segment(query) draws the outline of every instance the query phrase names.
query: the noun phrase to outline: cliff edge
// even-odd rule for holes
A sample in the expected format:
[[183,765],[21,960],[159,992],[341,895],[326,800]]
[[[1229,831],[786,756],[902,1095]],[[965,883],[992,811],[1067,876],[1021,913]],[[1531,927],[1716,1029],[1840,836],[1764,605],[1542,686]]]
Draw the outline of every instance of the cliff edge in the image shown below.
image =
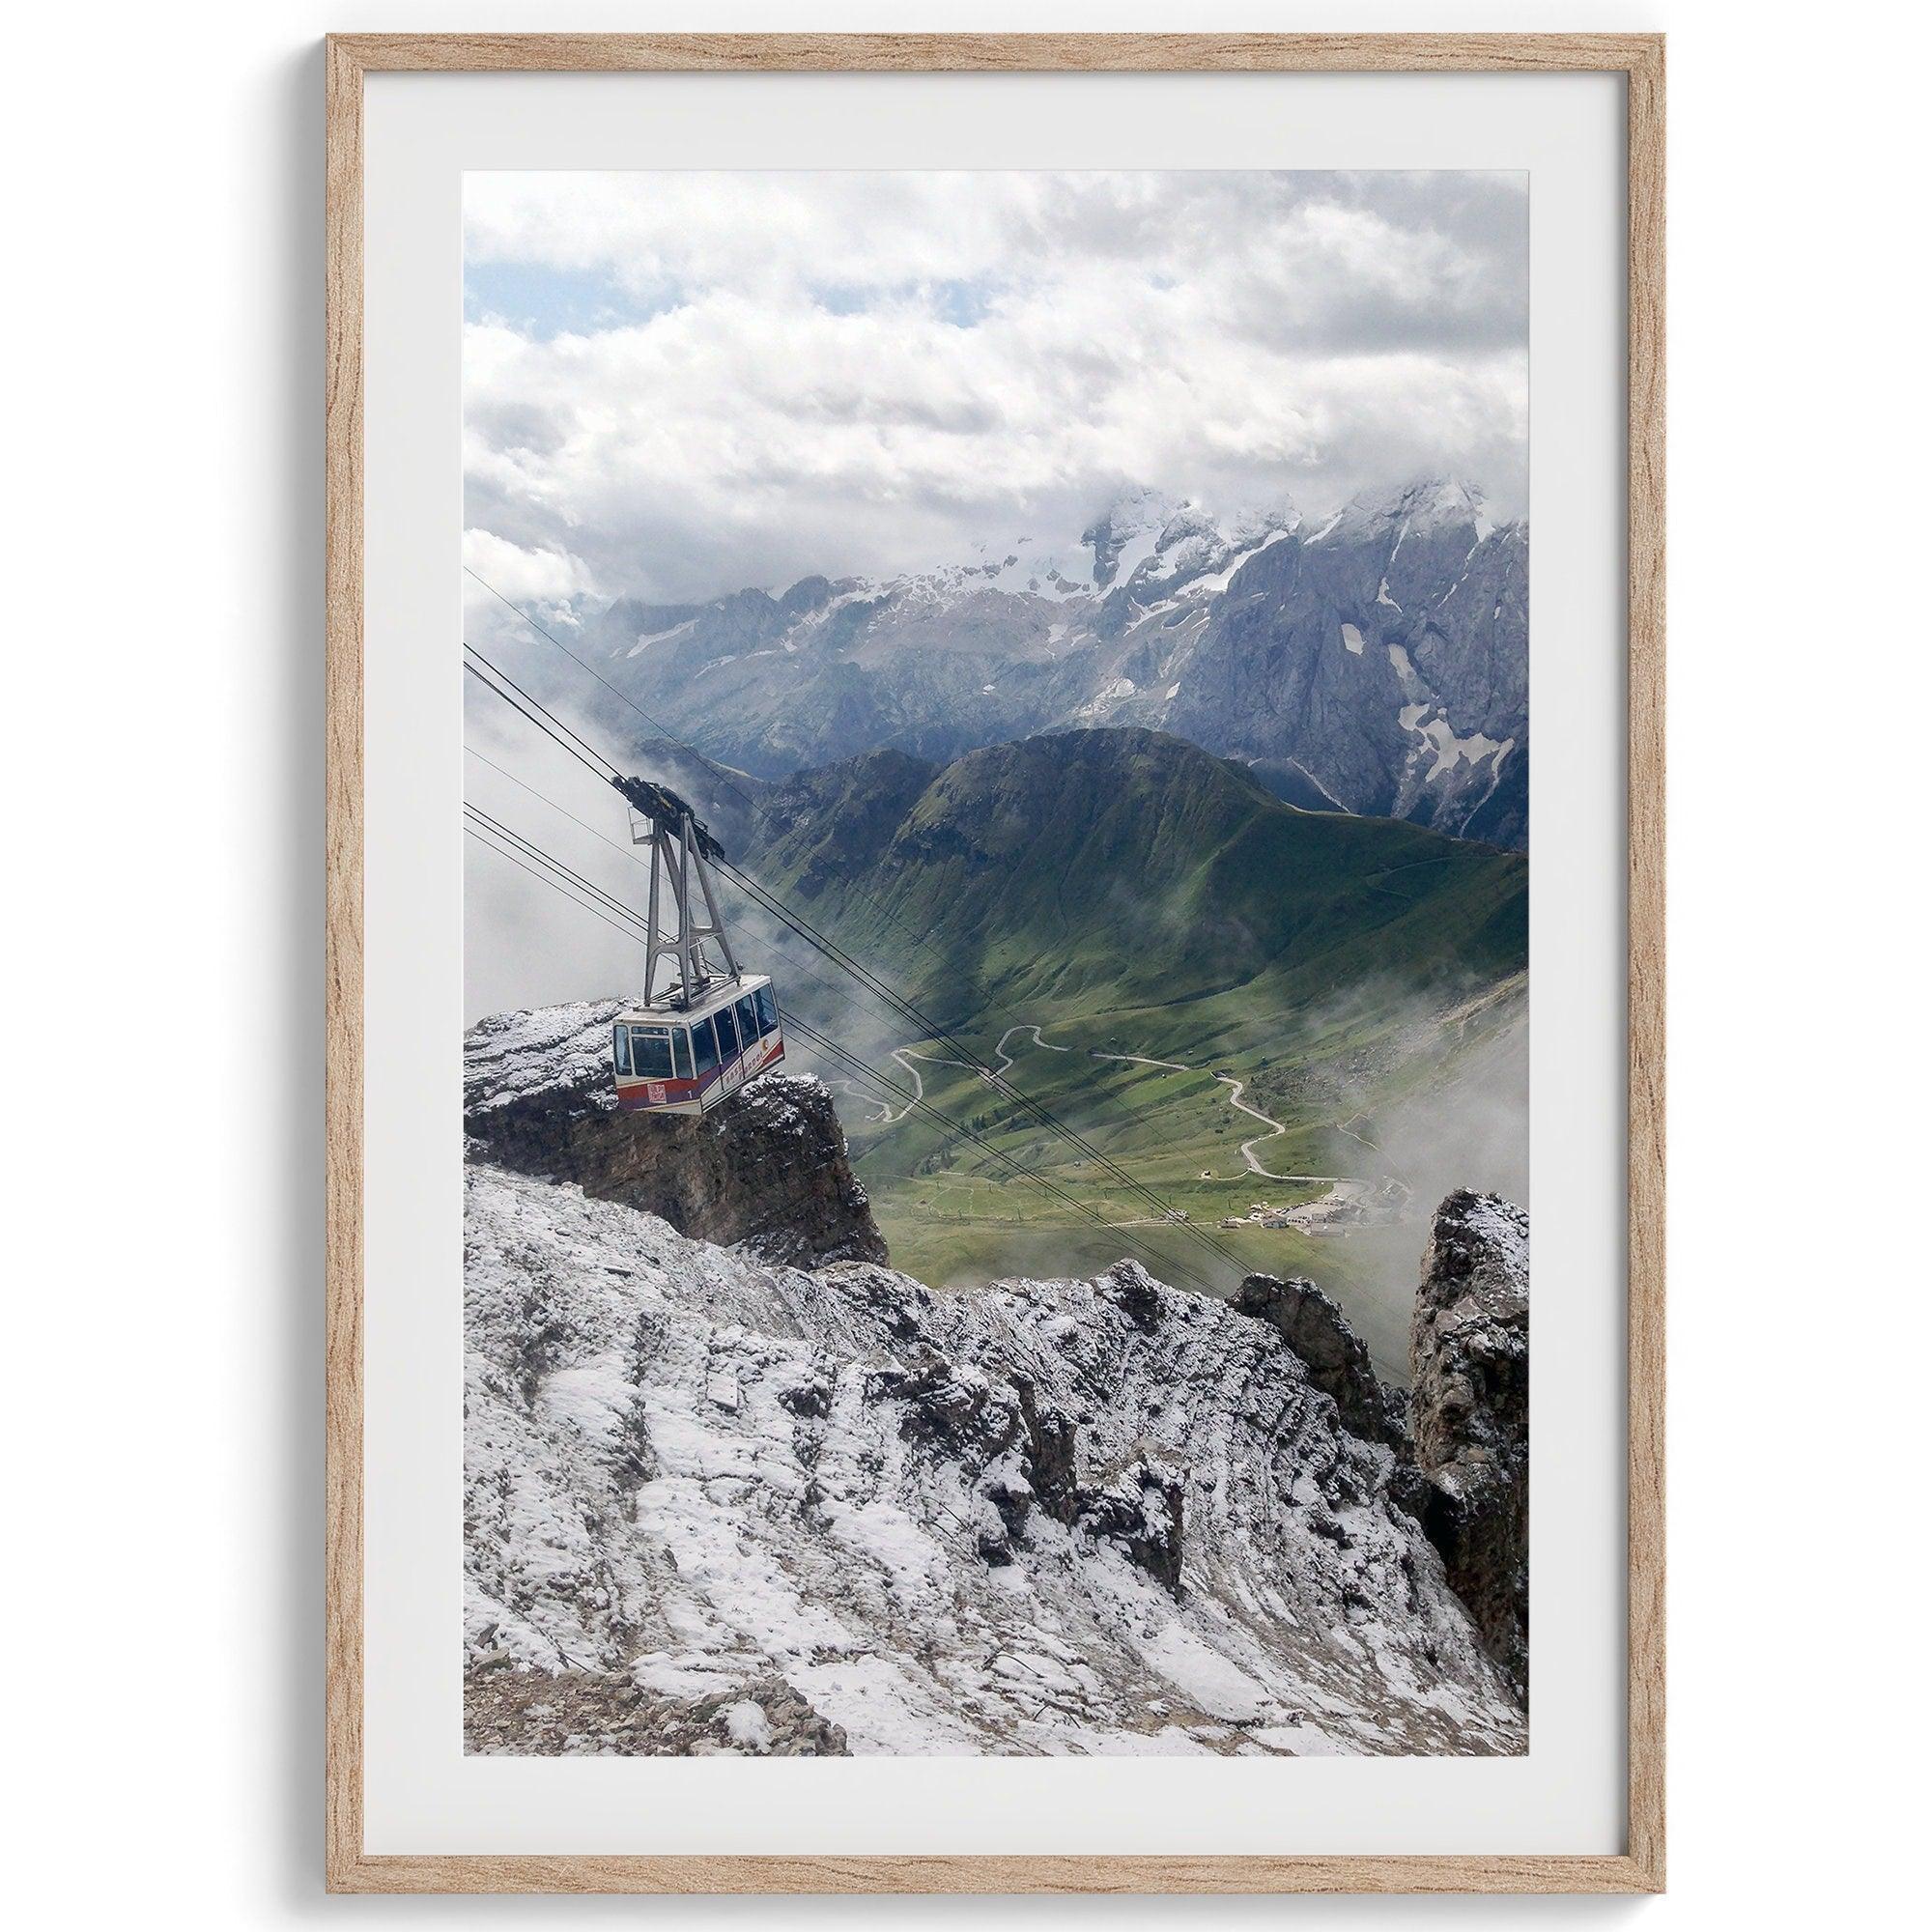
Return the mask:
[[1528,1680],[1528,1220],[1524,1211],[1496,1196],[1459,1191],[1444,1199],[1434,1221],[1412,1324],[1410,1422],[1416,1465],[1428,1483],[1422,1520],[1444,1562],[1449,1584],[1467,1605],[1488,1649],[1525,1699]]
[[1237,1310],[1272,1326],[1305,1365],[1310,1381],[1335,1403],[1342,1426],[1361,1439],[1384,1444],[1396,1453],[1390,1498],[1420,1521],[1442,1560],[1448,1585],[1467,1607],[1487,1650],[1526,1703],[1528,1679],[1528,1220],[1523,1210],[1497,1196],[1457,1191],[1440,1203],[1424,1255],[1411,1329],[1411,1388],[1406,1395],[1376,1378],[1366,1349],[1337,1306],[1310,1281],[1250,1274],[1235,1297]]
[[755,1079],[725,1106],[707,1118],[646,1118],[616,1107],[610,1067],[610,1027],[624,1004],[615,1000],[539,1009],[486,1018],[465,1036],[465,1126],[472,1157],[544,1180],[576,1183],[586,1195],[654,1214],[685,1236],[721,1246],[745,1245],[764,1260],[802,1267],[840,1261],[884,1262],[888,1256],[865,1189],[854,1175],[831,1095],[817,1078],[774,1072]]

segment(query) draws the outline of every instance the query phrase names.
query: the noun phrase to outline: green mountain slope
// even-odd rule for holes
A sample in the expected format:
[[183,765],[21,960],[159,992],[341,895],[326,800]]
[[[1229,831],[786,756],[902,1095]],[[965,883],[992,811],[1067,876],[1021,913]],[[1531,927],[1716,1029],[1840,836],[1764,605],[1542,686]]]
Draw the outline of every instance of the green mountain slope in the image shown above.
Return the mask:
[[851,950],[892,966],[894,979],[949,1025],[1043,1006],[1064,1016],[1198,1002],[1264,982],[1271,1003],[1303,1006],[1370,979],[1492,980],[1522,970],[1526,950],[1526,859],[1392,821],[1302,811],[1278,800],[1240,768],[1168,735],[1138,728],[1063,733],[973,753],[941,770],[889,752],[794,780],[765,800],[758,874]]

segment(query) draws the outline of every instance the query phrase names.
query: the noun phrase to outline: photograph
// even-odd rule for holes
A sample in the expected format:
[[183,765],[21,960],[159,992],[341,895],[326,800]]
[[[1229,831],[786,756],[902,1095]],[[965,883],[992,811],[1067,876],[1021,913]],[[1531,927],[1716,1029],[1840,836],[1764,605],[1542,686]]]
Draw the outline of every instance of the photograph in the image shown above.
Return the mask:
[[[1912,582],[1922,67],[1892,15],[1543,0],[1533,9],[1222,7],[1207,28],[1151,0],[581,7],[110,1],[84,20],[30,14],[9,120],[15,163],[14,564],[53,588],[11,653],[17,918],[12,1438],[16,1447],[18,1718],[36,1764],[7,1881],[21,1924],[268,1932],[644,1917],[660,1932],[755,1916],[1057,1932],[1096,1910],[1163,1932],[1289,1898],[1297,1932],[1465,1919],[1520,1932],[1864,1931],[1918,1919],[1919,1412],[1876,1371],[1923,1357],[1918,771],[1864,699],[1915,691],[1919,625],[1846,613],[1845,532]],[[77,1070],[79,1019],[134,1000],[145,1080]],[[1790,796],[1794,694],[1811,764],[1859,747],[1854,794]],[[150,813],[98,774],[133,728]],[[1854,1173],[1814,1172],[1817,1125],[1860,1130]],[[1858,1366],[1815,1367],[1828,1312]]]
[[469,1756],[1522,1756],[1530,1746],[1530,176],[1521,170],[523,170],[463,176],[462,627],[464,888],[462,1078],[463,1345],[463,1747]]

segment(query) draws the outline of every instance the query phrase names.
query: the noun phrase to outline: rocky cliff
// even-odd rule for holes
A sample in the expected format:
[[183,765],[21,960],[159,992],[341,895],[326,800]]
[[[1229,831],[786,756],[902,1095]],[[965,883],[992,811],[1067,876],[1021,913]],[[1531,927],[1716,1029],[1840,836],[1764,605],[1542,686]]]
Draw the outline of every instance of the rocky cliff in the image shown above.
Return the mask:
[[1528,1227],[1524,1211],[1496,1196],[1459,1191],[1444,1199],[1433,1222],[1412,1321],[1410,1390],[1405,1394],[1376,1378],[1365,1346],[1336,1305],[1311,1282],[1250,1274],[1235,1301],[1241,1311],[1270,1324],[1304,1362],[1311,1382],[1333,1400],[1346,1430],[1395,1450],[1390,1499],[1419,1520],[1441,1557],[1448,1584],[1467,1608],[1489,1652],[1526,1701],[1528,1682]]
[[866,1191],[853,1174],[832,1098],[817,1079],[773,1072],[754,1081],[733,1101],[707,1119],[650,1119],[616,1108],[611,1073],[610,1027],[623,1003],[606,1000],[493,1016],[469,1031],[465,1039],[465,1127],[472,1156],[544,1179],[575,1183],[587,1195],[654,1214],[684,1235],[722,1245],[743,1243],[766,1259],[808,1265],[838,1260],[885,1261],[886,1245],[873,1222]]
[[1443,1201],[1433,1226],[1412,1326],[1410,1423],[1416,1465],[1428,1483],[1423,1519],[1455,1590],[1469,1607],[1489,1650],[1526,1697],[1528,1677],[1528,1229],[1526,1214],[1496,1196],[1457,1192]]
[[1343,1426],[1357,1436],[1407,1453],[1404,1394],[1379,1380],[1374,1372],[1367,1348],[1335,1304],[1311,1280],[1279,1278],[1257,1273],[1244,1278],[1234,1303],[1243,1313],[1270,1323],[1306,1366],[1311,1381],[1335,1401]]

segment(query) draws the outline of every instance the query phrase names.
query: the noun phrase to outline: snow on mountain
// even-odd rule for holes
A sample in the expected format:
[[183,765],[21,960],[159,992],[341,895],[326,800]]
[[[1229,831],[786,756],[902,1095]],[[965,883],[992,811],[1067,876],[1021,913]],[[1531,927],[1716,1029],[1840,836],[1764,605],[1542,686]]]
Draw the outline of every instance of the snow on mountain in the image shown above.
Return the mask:
[[1286,499],[1215,518],[1192,503],[1143,489],[1122,497],[1083,532],[1077,543],[1059,543],[1031,536],[975,546],[975,562],[894,580],[887,589],[902,594],[940,596],[984,589],[1063,601],[1099,596],[1113,590],[1197,579],[1202,572],[1225,567],[1299,526],[1300,516]]
[[1091,548],[1094,561],[1093,581],[1101,591],[1131,579],[1136,569],[1155,554],[1163,528],[1186,507],[1162,493],[1142,488],[1117,500],[1082,533],[1082,542]]
[[979,547],[983,560],[978,567],[985,576],[986,586],[1008,594],[1032,594],[1060,601],[1091,594],[1094,588],[1094,558],[1086,546],[1045,547],[1031,537],[1018,537],[994,559],[987,545]]
[[1470,484],[1436,478],[1416,482],[1392,495],[1378,492],[1362,493],[1346,505],[1330,527],[1339,540],[1374,533],[1392,531],[1397,547],[1409,535],[1425,535],[1447,529],[1473,529],[1479,543],[1497,526],[1490,515],[1483,493]]
[[808,578],[779,596],[745,589],[698,608],[621,604],[586,624],[586,641],[610,660],[605,674],[681,736],[752,774],[774,779],[888,746],[930,759],[1059,728],[1110,723],[1166,728],[1281,779],[1295,805],[1417,819],[1437,829],[1514,845],[1527,842],[1527,526],[1496,523],[1473,485],[1435,478],[1358,497],[1313,528],[1286,499],[1222,513],[1148,489],[1126,494],[1069,542],[1032,534],[981,545],[967,561],[891,580]]
[[1274,1324],[1163,1286],[1127,1262],[1089,1281],[1011,1282],[969,1294],[938,1294],[882,1265],[844,1262],[810,1272],[682,1236],[655,1216],[538,1179],[475,1165],[466,1179],[467,1729],[471,1749],[1107,1753],[1516,1753],[1526,1748],[1525,1719],[1416,1520],[1391,1498],[1402,1482],[1392,1450],[1351,1435]]

